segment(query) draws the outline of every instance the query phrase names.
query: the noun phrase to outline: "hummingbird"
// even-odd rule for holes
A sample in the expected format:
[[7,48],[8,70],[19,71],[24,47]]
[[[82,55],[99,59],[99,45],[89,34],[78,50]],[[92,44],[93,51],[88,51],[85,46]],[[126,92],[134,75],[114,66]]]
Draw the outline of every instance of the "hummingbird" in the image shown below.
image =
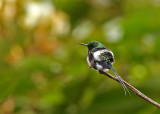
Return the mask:
[[87,47],[88,47],[88,53],[87,60],[89,67],[90,68],[94,69],[98,71],[105,71],[105,72],[109,70],[112,70],[115,75],[118,79],[122,86],[124,90],[126,96],[126,90],[130,95],[130,93],[124,83],[121,78],[117,73],[113,67],[112,64],[115,62],[113,52],[110,50],[106,48],[105,48],[103,44],[97,41],[92,41],[87,44],[82,43],[78,43],[78,44],[83,45]]

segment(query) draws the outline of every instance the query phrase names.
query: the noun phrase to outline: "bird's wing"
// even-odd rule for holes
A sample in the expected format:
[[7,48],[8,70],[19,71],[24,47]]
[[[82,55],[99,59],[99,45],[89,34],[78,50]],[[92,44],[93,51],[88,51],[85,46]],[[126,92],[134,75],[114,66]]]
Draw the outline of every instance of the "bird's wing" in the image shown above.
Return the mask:
[[114,57],[112,52],[108,50],[105,50],[104,52],[99,55],[101,56],[99,56],[102,61],[113,63],[114,61]]

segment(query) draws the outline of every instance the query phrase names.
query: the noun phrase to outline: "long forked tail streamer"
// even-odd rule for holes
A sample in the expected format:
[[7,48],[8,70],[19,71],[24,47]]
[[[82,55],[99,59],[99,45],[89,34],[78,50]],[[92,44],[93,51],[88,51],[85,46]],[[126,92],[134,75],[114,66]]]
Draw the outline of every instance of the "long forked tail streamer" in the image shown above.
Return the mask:
[[110,63],[109,62],[109,66],[110,68],[116,76],[121,84],[125,92],[125,96],[126,95],[126,91],[131,95],[128,89],[123,82],[121,78],[114,69]]

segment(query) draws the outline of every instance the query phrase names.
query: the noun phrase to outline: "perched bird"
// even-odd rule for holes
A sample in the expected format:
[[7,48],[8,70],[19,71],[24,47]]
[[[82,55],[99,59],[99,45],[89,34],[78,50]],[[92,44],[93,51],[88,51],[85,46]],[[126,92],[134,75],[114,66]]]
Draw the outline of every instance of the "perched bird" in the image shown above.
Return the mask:
[[93,42],[89,42],[88,44],[80,43],[77,44],[83,45],[88,47],[88,53],[87,60],[89,67],[99,71],[107,71],[111,69],[118,79],[120,83],[121,83],[126,95],[126,90],[130,95],[130,93],[127,88],[123,82],[121,78],[116,72],[112,66],[112,65],[114,62],[114,56],[111,50],[108,49],[104,47],[104,45],[99,42],[95,41],[91,41]]

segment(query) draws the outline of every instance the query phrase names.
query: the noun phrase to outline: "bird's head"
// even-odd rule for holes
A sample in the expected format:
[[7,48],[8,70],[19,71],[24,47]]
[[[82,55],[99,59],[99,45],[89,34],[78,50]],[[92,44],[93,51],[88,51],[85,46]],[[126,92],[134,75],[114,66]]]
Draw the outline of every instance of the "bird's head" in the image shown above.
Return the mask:
[[88,44],[80,43],[77,44],[83,45],[88,47],[88,50],[91,50],[95,48],[101,48],[102,47],[103,49],[104,45],[97,41],[91,41],[93,42],[89,42]]

